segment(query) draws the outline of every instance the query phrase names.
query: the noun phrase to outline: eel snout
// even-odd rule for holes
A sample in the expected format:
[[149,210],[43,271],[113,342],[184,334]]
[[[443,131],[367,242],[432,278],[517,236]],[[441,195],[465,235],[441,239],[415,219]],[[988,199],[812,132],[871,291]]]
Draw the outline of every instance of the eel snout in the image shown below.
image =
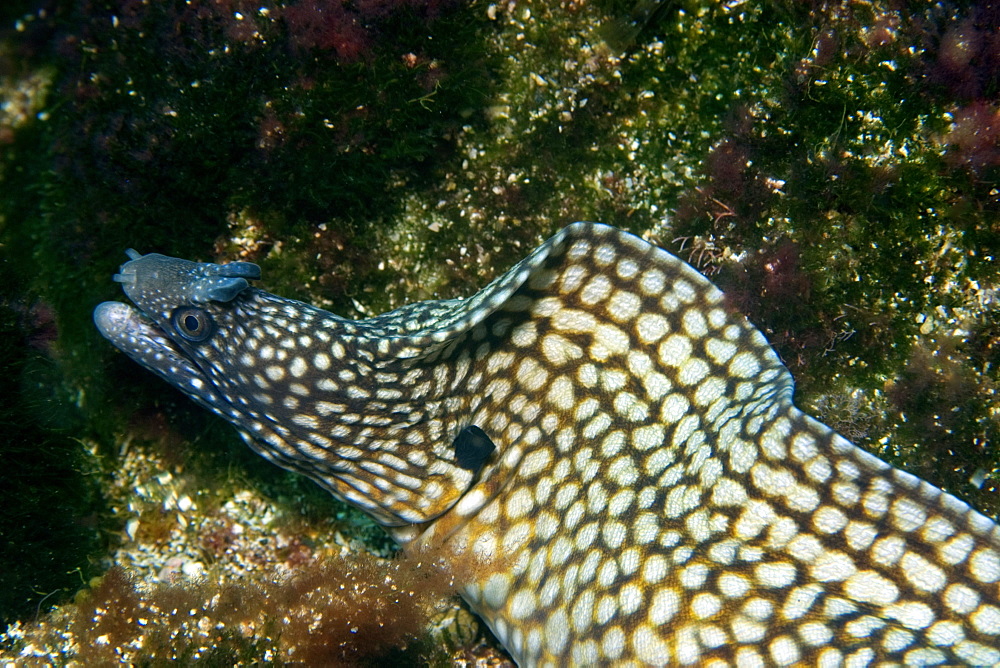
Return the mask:
[[136,333],[143,325],[136,309],[120,302],[108,302],[100,303],[93,312],[93,321],[102,335],[109,340],[119,339],[125,333]]

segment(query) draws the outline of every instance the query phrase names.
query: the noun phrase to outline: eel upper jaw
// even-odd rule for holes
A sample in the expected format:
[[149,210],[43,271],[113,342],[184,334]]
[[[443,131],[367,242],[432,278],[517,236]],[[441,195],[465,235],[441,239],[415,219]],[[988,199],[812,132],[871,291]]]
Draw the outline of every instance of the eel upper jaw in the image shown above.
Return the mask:
[[177,387],[186,389],[195,400],[217,413],[216,396],[211,390],[211,385],[201,370],[169,336],[147,316],[138,309],[120,302],[105,302],[98,305],[93,312],[93,320],[100,333],[111,343],[135,361]]

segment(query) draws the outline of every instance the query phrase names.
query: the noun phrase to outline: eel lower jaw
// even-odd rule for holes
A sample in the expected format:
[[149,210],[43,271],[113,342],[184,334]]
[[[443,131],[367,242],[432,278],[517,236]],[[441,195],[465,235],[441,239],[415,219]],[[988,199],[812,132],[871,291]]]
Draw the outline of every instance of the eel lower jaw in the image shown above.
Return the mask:
[[115,346],[138,361],[140,357],[159,351],[171,357],[184,355],[160,327],[139,310],[127,304],[119,302],[105,302],[98,305],[93,311],[93,320],[100,333]]
[[100,333],[113,345],[135,361],[176,386],[189,388],[193,398],[212,410],[216,410],[217,398],[206,381],[203,372],[191,361],[186,353],[158,326],[148,317],[138,309],[120,302],[105,302],[98,305],[93,312],[93,320]]

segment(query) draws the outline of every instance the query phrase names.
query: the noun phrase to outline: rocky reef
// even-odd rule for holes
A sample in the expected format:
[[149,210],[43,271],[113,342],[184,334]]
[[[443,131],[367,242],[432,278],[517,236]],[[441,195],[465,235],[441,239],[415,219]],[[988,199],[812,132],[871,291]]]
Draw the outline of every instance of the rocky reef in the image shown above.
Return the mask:
[[[416,300],[471,295],[554,231],[575,220],[598,220],[631,230],[684,258],[712,279],[767,336],[797,381],[797,403],[871,452],[953,493],[996,519],[1000,513],[1000,326],[997,264],[1000,245],[1000,12],[995,3],[763,2],[341,0],[18,1],[0,8],[0,358],[7,387],[1,398],[0,485],[7,501],[0,527],[0,611],[8,627],[0,648],[4,660],[70,663],[136,657],[227,663],[374,662],[391,657],[430,664],[500,662],[502,655],[450,593],[450,577],[427,560],[420,566],[392,561],[392,545],[370,521],[305,482],[257,460],[228,428],[114,351],[93,329],[89,312],[99,301],[120,297],[110,278],[129,247],[202,261],[248,260],[262,264],[266,289],[352,317],[366,317]],[[315,637],[331,638],[330,654],[316,655]]]

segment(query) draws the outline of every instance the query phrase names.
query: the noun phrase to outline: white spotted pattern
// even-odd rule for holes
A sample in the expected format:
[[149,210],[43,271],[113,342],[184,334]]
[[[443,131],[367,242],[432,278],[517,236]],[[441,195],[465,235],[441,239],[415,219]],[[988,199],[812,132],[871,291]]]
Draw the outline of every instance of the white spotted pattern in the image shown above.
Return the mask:
[[[677,258],[613,227],[581,223],[568,227],[471,299],[418,303],[357,323],[250,287],[228,300],[195,304],[214,321],[214,333],[202,342],[183,341],[170,321],[174,307],[191,306],[194,288],[226,268],[175,260],[178,278],[145,287],[140,257],[122,268],[139,277],[124,288],[145,314],[120,304],[113,308],[121,326],[101,329],[112,342],[202,404],[235,423],[255,450],[282,466],[305,473],[387,525],[406,547],[430,546],[457,559],[469,551],[481,560],[477,569],[462,570],[465,597],[521,665],[992,665],[1000,660],[1000,528],[955,498],[870,456],[793,406],[791,378],[757,329],[727,309],[719,289]],[[464,468],[456,460],[454,439],[468,424],[480,427],[497,448],[480,467]]]

